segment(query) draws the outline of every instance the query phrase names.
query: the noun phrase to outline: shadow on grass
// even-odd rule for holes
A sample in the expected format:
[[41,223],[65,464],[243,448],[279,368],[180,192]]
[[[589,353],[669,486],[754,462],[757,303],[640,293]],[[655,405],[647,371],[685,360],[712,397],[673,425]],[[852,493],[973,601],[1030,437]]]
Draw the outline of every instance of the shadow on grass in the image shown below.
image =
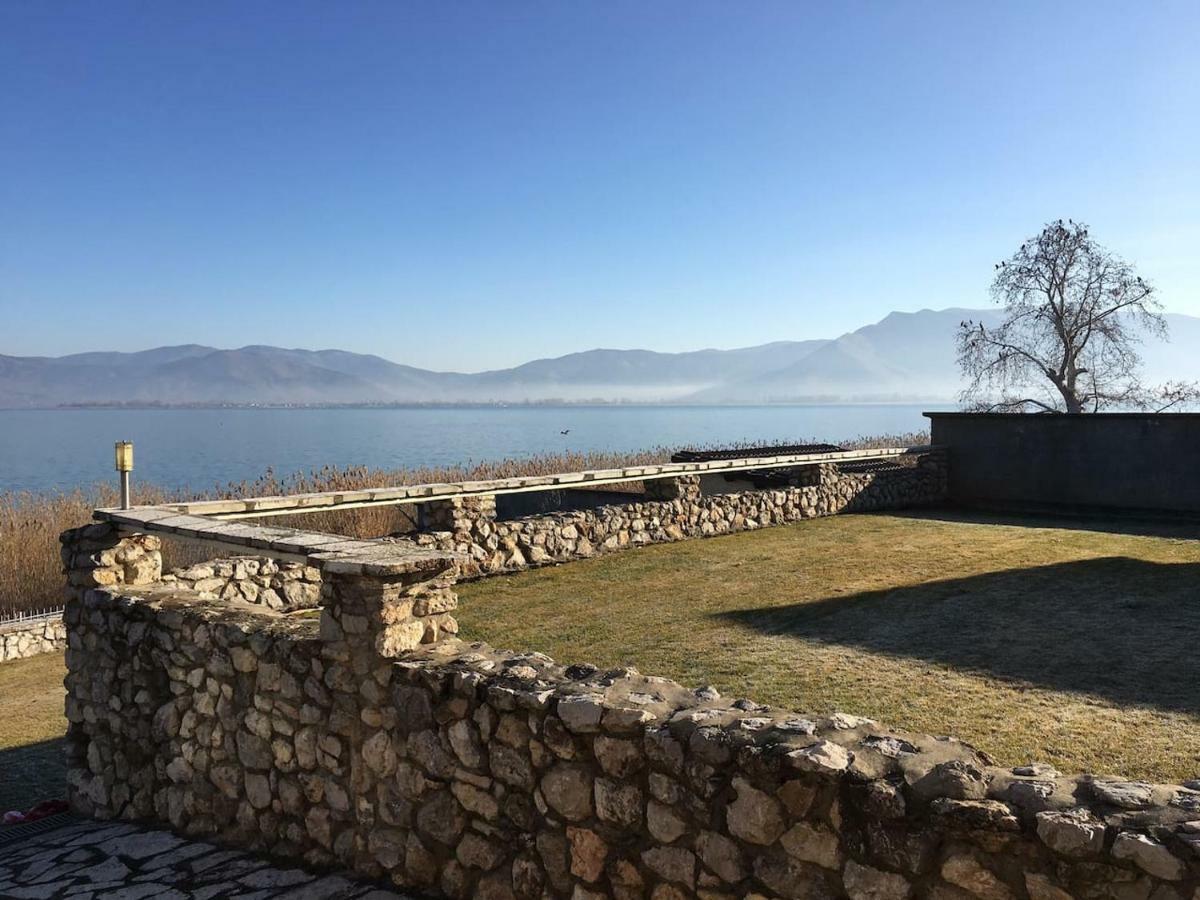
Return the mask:
[[1162,564],[1120,556],[996,572],[769,608],[745,609],[721,613],[717,616],[759,632],[913,658],[1053,690],[1077,692],[1116,702],[1196,714],[1200,707],[1200,564]]
[[1072,530],[1124,535],[1157,537],[1182,540],[1200,540],[1200,522],[1195,519],[1153,519],[1133,515],[1065,514],[1061,511],[1041,513],[943,507],[922,507],[903,510],[888,510],[884,514],[891,517],[917,519],[942,522]]
[[0,750],[0,815],[9,810],[26,810],[43,800],[65,799],[66,769],[64,753],[64,738],[58,738]]

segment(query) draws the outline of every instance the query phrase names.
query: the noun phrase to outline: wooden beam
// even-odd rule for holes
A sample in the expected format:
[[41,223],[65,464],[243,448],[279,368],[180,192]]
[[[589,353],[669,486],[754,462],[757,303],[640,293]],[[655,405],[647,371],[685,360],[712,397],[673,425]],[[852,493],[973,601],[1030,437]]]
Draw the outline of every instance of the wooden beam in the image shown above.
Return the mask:
[[101,510],[97,513],[124,513],[152,510],[161,518],[163,514],[205,517],[220,520],[234,520],[391,505],[422,503],[449,499],[567,489],[584,485],[592,487],[688,475],[746,471],[918,455],[936,448],[921,446],[905,448],[886,448],[756,457],[688,463],[670,463],[536,476],[442,484],[421,484],[337,492],[326,492],[174,504],[128,511]]

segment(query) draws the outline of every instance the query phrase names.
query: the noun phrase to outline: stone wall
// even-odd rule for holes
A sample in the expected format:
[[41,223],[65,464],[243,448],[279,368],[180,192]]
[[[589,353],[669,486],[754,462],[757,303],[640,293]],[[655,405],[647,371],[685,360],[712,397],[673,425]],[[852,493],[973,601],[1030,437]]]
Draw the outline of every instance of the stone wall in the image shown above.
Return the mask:
[[984,755],[953,739],[901,732],[850,715],[806,716],[623,670],[559,665],[541,654],[500,652],[453,638],[451,571],[431,565],[397,577],[325,569],[322,621],[285,616],[261,604],[211,599],[171,584],[92,586],[67,605],[70,800],[83,815],[157,820],[184,831],[315,863],[338,865],[424,893],[459,898],[809,897],[1064,900],[1071,897],[1196,900],[1200,893],[1200,786],[1143,784],[1064,776],[1045,765],[995,768]]
[[56,617],[28,622],[0,626],[0,662],[31,657],[42,653],[60,652],[66,647],[67,633],[65,624],[60,617]]
[[650,544],[743,531],[844,512],[903,508],[938,503],[946,496],[945,455],[934,450],[918,458],[914,465],[890,467],[880,472],[843,472],[835,463],[812,466],[815,476],[804,486],[705,495],[701,492],[699,475],[647,481],[645,499],[617,505],[498,521],[494,496],[462,498],[423,504],[422,525],[425,530],[414,537],[418,544],[463,554],[471,561],[464,566],[464,575],[472,577],[591,557],[596,554]]
[[321,577],[319,568],[298,562],[281,562],[266,556],[232,556],[213,560],[175,569],[162,576],[162,582],[195,591],[207,599],[224,599],[264,605],[273,610],[290,611],[316,608],[320,605]]
[[[76,536],[70,545],[63,545],[62,558],[68,578],[66,598],[77,597],[81,591],[98,585],[145,584],[157,582],[161,574],[161,546],[158,538],[144,535],[128,542],[118,550],[103,537],[110,531],[106,526],[97,525],[73,531]],[[47,620],[0,625],[0,662],[27,658],[45,653],[61,652],[67,647],[67,627],[60,617]]]
[[[453,613],[460,560],[401,541],[367,543],[257,526],[216,526],[211,533],[305,560],[281,565],[260,557],[234,557],[162,575],[157,539],[100,525],[66,533],[69,800],[84,815],[159,821],[183,832],[384,879],[421,894],[459,898],[852,898],[1200,900],[1200,783],[1161,785],[1064,775],[1043,764],[1004,769],[961,741],[895,730],[858,716],[805,716],[623,669],[607,671],[458,641]],[[581,512],[497,522],[492,497],[429,506],[427,544],[472,554],[471,574],[509,570],[647,543],[748,529],[831,513],[934,501],[945,488],[945,468],[935,455],[911,470],[861,473],[822,467],[812,485],[704,497],[693,478],[651,482],[645,501]],[[319,585],[320,618],[291,616],[286,583],[301,606]]]

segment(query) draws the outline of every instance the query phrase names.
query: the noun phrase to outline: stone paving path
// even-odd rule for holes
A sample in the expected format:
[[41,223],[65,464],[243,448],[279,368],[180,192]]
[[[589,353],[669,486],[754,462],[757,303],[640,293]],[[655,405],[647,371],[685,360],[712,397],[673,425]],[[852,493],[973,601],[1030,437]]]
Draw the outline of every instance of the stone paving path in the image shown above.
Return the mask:
[[123,823],[113,824],[68,819],[68,824],[0,846],[0,898],[48,900],[59,897],[85,900],[137,900],[144,897],[159,900],[216,900],[226,898],[294,898],[300,900],[411,900],[408,896],[336,874],[315,874],[299,868],[282,868],[260,857],[178,837],[166,832]]

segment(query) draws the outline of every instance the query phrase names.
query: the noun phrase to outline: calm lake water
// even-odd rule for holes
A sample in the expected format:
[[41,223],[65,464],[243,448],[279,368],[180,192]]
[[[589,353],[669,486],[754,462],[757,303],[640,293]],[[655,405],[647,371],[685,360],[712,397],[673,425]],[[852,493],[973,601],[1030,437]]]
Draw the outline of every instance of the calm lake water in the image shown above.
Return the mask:
[[135,482],[199,489],[257,477],[270,467],[280,474],[316,469],[328,464],[389,468],[466,463],[566,450],[635,450],[658,446],[678,447],[743,441],[796,442],[812,439],[835,441],[861,436],[926,430],[924,410],[946,405],[826,405],[730,407],[660,406],[344,409],[0,410],[0,490],[54,491],[113,480],[113,441],[124,439],[135,441]]

